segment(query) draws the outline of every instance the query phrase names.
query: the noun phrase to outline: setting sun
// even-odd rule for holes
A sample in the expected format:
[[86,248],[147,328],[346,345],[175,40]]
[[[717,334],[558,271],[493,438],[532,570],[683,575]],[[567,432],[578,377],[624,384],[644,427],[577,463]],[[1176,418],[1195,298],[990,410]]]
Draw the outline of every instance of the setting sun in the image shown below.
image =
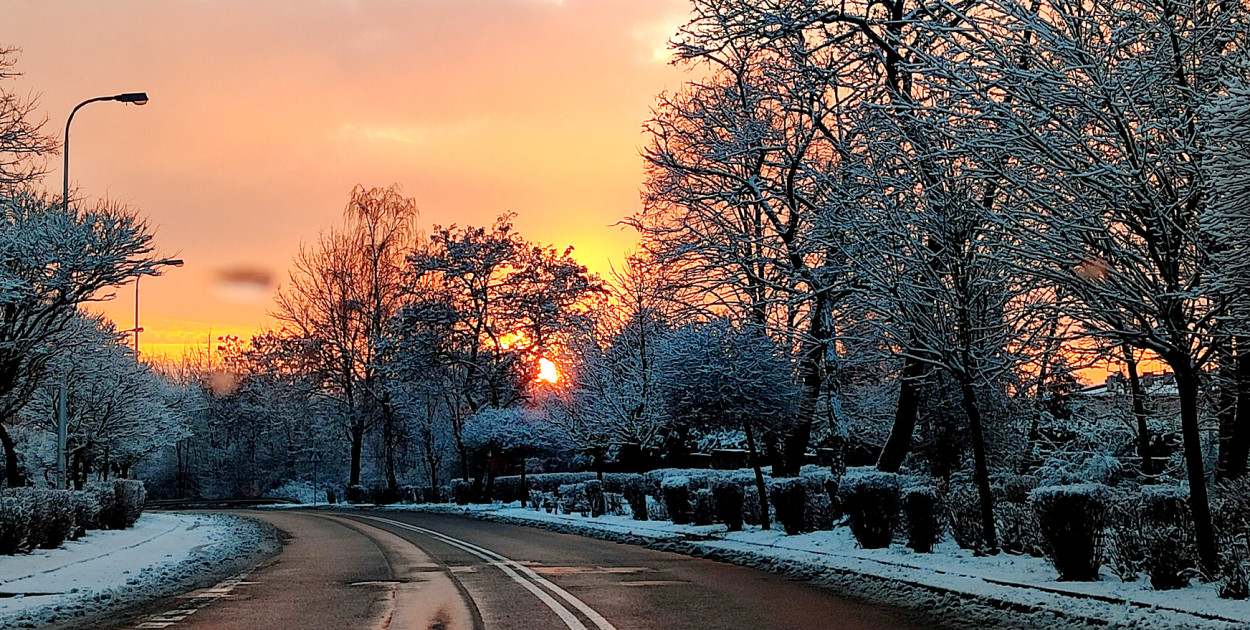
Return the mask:
[[537,381],[544,381],[552,384],[556,384],[560,378],[555,364],[551,360],[544,358],[539,358],[539,373],[537,377]]

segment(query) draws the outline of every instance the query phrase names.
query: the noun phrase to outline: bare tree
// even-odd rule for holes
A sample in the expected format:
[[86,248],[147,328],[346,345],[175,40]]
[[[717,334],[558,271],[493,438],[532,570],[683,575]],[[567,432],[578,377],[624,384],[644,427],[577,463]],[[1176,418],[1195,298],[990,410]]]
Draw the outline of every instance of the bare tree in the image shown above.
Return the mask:
[[365,435],[380,423],[387,434],[384,439],[386,484],[392,491],[397,490],[392,434],[395,429],[395,413],[379,371],[381,343],[399,310],[403,296],[403,264],[415,241],[416,200],[402,196],[397,187],[366,189],[359,186],[354,189],[344,212],[344,226],[323,232],[316,244],[303,246],[294,259],[289,285],[279,292],[275,316],[283,325],[282,334],[308,343],[315,357],[316,370],[323,380],[322,393],[339,402],[343,428],[350,445],[350,485],[359,485]]

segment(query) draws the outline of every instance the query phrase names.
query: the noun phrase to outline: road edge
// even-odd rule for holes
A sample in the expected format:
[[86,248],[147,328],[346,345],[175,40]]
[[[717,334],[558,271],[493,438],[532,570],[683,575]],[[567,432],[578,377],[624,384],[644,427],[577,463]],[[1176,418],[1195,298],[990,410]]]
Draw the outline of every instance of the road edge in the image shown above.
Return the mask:
[[203,512],[221,518],[236,520],[248,531],[248,538],[240,544],[221,550],[207,549],[193,550],[188,558],[170,567],[171,571],[178,575],[177,579],[158,585],[142,585],[115,595],[112,602],[104,608],[84,612],[80,602],[66,604],[60,614],[70,616],[39,627],[49,630],[69,630],[90,628],[96,630],[125,627],[154,612],[168,607],[168,599],[214,585],[221,581],[252,570],[278,555],[284,546],[284,533],[276,527],[260,519],[244,515]]
[[[536,528],[718,561],[805,580],[860,603],[904,610],[919,615],[945,628],[970,628],[1002,630],[1084,630],[1092,628],[1137,628],[1188,630],[1233,630],[1244,626],[1219,620],[1206,619],[1181,611],[1166,610],[1173,617],[1190,617],[1192,621],[1160,618],[1150,609],[1134,609],[1128,606],[1079,598],[1040,590],[1039,595],[1075,602],[1086,608],[1104,607],[1122,614],[1090,615],[1043,603],[1029,604],[984,594],[857,571],[853,569],[738,549],[730,550],[710,545],[697,537],[679,536],[660,537],[618,532],[591,522],[574,524],[523,518],[487,510],[464,509],[457,506],[420,506],[406,505],[402,511],[444,514]],[[369,506],[371,510],[388,511],[385,506]],[[1124,613],[1132,613],[1127,620]]]

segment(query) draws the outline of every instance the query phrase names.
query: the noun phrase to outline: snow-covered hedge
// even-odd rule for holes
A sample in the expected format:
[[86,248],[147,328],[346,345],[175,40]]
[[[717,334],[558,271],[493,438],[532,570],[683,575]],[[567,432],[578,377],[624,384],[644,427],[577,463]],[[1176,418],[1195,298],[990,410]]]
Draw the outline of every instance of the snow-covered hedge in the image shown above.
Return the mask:
[[1076,484],[1041,487],[1030,492],[1030,501],[1036,512],[1044,550],[1059,574],[1061,581],[1096,581],[1105,556],[1105,541],[1103,531],[1106,525],[1109,505],[1113,493],[1108,487],[1100,484]]
[[787,535],[796,535],[807,531],[806,521],[807,483],[802,477],[792,477],[790,478],[774,478],[769,489],[771,503],[775,511],[777,519],[782,525]]
[[1151,586],[1157,590],[1179,589],[1188,586],[1191,574],[1195,569],[1194,537],[1189,508],[1189,496],[1187,488],[1172,485],[1143,486],[1140,504],[1140,532],[1143,557],[1143,567],[1150,578]]
[[661,491],[664,503],[671,521],[675,524],[689,524],[691,519],[690,488],[691,483],[689,477],[678,475],[663,478],[661,482]]
[[119,480],[114,482],[90,485],[85,491],[54,490],[31,488],[6,489],[0,493],[0,555],[11,555],[39,548],[52,549],[59,547],[67,540],[74,540],[90,529],[123,529],[132,526],[142,513],[145,502],[146,492],[142,482],[131,480]]
[[711,490],[717,518],[727,526],[728,531],[741,531],[743,524],[743,502],[745,494],[743,488],[737,484],[722,480],[713,485]]
[[938,493],[933,486],[926,484],[906,486],[902,493],[902,506],[906,519],[908,546],[918,553],[930,553],[940,536],[941,530],[938,507]]
[[851,531],[862,548],[869,549],[884,548],[889,546],[900,522],[902,481],[899,475],[880,471],[872,468],[854,468],[848,470],[841,482],[840,496],[843,509],[847,516]]

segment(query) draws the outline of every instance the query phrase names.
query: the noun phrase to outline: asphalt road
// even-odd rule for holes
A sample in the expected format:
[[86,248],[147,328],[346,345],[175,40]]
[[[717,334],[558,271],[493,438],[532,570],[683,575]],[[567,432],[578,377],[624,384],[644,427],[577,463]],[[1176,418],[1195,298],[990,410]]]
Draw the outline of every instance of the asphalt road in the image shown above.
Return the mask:
[[441,515],[387,512],[336,513],[283,511],[245,513],[272,523],[291,536],[283,552],[242,579],[174,598],[122,627],[137,628],[273,630],[362,629],[479,630],[619,630],[650,629],[701,630],[820,629],[824,630],[909,629],[926,627],[898,612],[848,601],[800,581],[737,566],[533,528]]

